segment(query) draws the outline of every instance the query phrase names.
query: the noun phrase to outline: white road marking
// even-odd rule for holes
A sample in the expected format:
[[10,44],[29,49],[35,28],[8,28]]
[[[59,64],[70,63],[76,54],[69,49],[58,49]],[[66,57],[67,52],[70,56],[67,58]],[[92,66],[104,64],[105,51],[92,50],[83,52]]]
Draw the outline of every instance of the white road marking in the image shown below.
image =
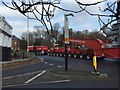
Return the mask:
[[71,80],[58,80],[60,81],[55,81],[45,82],[48,83],[56,83],[65,82],[69,82]]
[[42,71],[35,71],[37,72],[27,73],[23,74],[14,76],[11,76],[3,78],[4,79],[8,79],[12,78],[19,77],[26,75],[33,74],[41,72]]
[[52,66],[54,64],[48,64]]
[[45,61],[40,61],[43,62]]
[[41,61],[43,61],[43,58],[41,58]]
[[32,78],[25,82],[26,83],[28,83],[32,81],[46,72],[47,71],[42,71],[42,72]]
[[16,77],[20,77],[24,75],[25,74],[21,75],[17,75]]
[[48,62],[45,62],[45,64],[48,64]]
[[[54,81],[44,82],[38,83],[40,84],[44,84],[57,83],[63,83],[61,82],[65,83],[63,82],[68,82],[72,80],[60,80],[58,81]],[[28,85],[27,83],[25,84],[26,83],[22,84],[18,84],[14,85],[3,86],[3,88],[10,87],[19,86],[23,86]],[[33,83],[30,84],[29,85],[35,85],[35,83],[31,84]]]
[[14,76],[9,76],[11,77],[6,77],[2,79],[8,79],[16,77]]
[[2,86],[3,88],[12,87],[17,86],[15,85],[10,85],[6,86]]
[[56,67],[61,68],[62,66],[57,65],[59,66]]

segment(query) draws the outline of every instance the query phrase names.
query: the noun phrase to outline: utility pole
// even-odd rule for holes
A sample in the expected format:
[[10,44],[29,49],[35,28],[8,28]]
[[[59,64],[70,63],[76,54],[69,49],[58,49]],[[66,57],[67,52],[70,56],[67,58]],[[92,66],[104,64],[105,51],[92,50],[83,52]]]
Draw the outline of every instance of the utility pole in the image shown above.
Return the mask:
[[27,20],[27,52],[28,52],[29,40],[29,13],[27,13],[27,17],[28,15]]
[[71,13],[69,14],[65,14],[64,17],[64,34],[65,48],[65,52],[64,50],[65,54],[65,71],[68,71],[68,59],[67,46],[69,43],[69,31],[68,24],[68,20],[67,16],[73,16],[73,17],[75,16]]

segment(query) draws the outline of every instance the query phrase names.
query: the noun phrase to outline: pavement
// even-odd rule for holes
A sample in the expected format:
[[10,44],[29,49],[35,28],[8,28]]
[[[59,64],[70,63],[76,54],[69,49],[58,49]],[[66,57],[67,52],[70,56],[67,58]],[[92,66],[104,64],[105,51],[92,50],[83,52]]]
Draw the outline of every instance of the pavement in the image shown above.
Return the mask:
[[23,57],[19,58],[12,58],[12,60],[8,61],[0,61],[0,65],[1,64],[14,63],[14,62],[25,61],[32,59],[36,58],[34,57],[36,56],[32,54],[28,56],[30,57],[28,58],[24,58],[23,60]]
[[25,58],[27,59],[14,59],[10,61],[1,61],[0,64],[4,64],[17,62],[22,61],[30,60],[30,58]]

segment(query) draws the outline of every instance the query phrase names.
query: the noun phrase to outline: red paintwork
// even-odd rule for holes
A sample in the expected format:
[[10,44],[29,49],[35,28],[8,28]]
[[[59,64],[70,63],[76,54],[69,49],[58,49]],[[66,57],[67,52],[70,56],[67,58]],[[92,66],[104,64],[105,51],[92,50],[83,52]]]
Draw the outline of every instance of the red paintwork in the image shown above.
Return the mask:
[[48,47],[46,46],[41,46],[41,49],[44,50],[48,50]]
[[28,46],[28,50],[31,51],[35,50],[34,49],[34,46]]
[[105,55],[106,58],[117,58],[115,59],[120,58],[120,48],[104,48],[103,51]]
[[36,50],[41,50],[41,46],[36,46]]
[[120,48],[106,48],[104,47],[105,43],[108,43],[104,41],[104,43],[102,40],[98,39],[70,39],[69,41],[73,43],[87,46],[91,48],[92,50],[93,48],[94,54],[95,56],[100,57],[113,58],[120,58]]
[[41,51],[39,50],[47,51],[48,49],[48,47],[47,46],[32,46],[28,46],[28,50],[31,51],[35,50],[34,49],[34,47],[35,47],[36,51]]
[[[89,55],[92,54],[91,48],[94,52],[94,55],[98,57],[114,58],[118,59],[119,58],[120,60],[120,48],[106,48],[104,47],[106,43],[110,43],[111,42],[106,42],[99,39],[69,39],[69,42],[81,45],[84,45],[90,48],[91,49],[84,50],[80,50],[79,48],[68,46],[68,53],[74,54],[78,55],[76,54],[85,54]],[[48,50],[48,54],[49,52],[52,53],[56,53],[61,54],[59,53],[64,53],[64,49],[65,51],[64,47],[62,47],[54,46],[52,49],[51,47],[49,51],[47,46],[35,46],[37,51],[41,50],[46,51]],[[29,46],[28,49],[29,51],[33,51],[34,50],[34,46]]]
[[70,39],[69,41],[73,43],[87,46],[91,48],[92,50],[93,48],[94,54],[95,55],[98,57],[100,57],[105,53],[102,52],[102,48],[104,48],[104,42],[103,44],[102,40],[98,39]]

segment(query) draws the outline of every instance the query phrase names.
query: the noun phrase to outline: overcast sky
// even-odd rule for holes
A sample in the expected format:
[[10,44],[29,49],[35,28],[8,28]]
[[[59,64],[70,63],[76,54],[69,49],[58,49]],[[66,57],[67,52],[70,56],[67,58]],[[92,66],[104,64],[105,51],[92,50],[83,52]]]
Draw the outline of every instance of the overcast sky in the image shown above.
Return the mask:
[[[0,2],[0,15],[4,16],[6,19],[10,24],[13,28],[12,34],[18,36],[16,37],[21,37],[22,32],[27,31],[27,18],[22,15],[17,11],[12,10],[6,7]],[[85,12],[81,12],[83,13],[74,14],[75,17],[70,17],[68,18],[69,22],[69,27],[76,31],[81,31],[86,29],[91,31],[92,30],[99,30],[99,25],[96,17],[92,17],[85,13]],[[75,11],[79,10],[79,8],[75,2],[73,1],[75,0],[61,0],[61,2],[60,6],[64,8],[68,9],[77,10]],[[65,25],[64,24],[64,14],[66,14],[66,13],[62,11],[57,9],[55,13],[55,15],[53,19],[52,20],[53,23],[60,23],[61,26]],[[104,8],[106,4],[107,3],[103,3],[101,4],[97,4],[99,5],[88,8],[89,11],[95,13],[99,13],[99,11],[98,7]],[[29,30],[32,31],[34,30],[33,26],[37,26],[41,25],[40,22],[34,20],[30,20],[30,25]],[[81,2],[85,3],[96,2],[101,0],[80,0]],[[108,0],[108,2],[112,2],[116,0]],[[7,2],[9,1],[7,0],[3,0]]]

